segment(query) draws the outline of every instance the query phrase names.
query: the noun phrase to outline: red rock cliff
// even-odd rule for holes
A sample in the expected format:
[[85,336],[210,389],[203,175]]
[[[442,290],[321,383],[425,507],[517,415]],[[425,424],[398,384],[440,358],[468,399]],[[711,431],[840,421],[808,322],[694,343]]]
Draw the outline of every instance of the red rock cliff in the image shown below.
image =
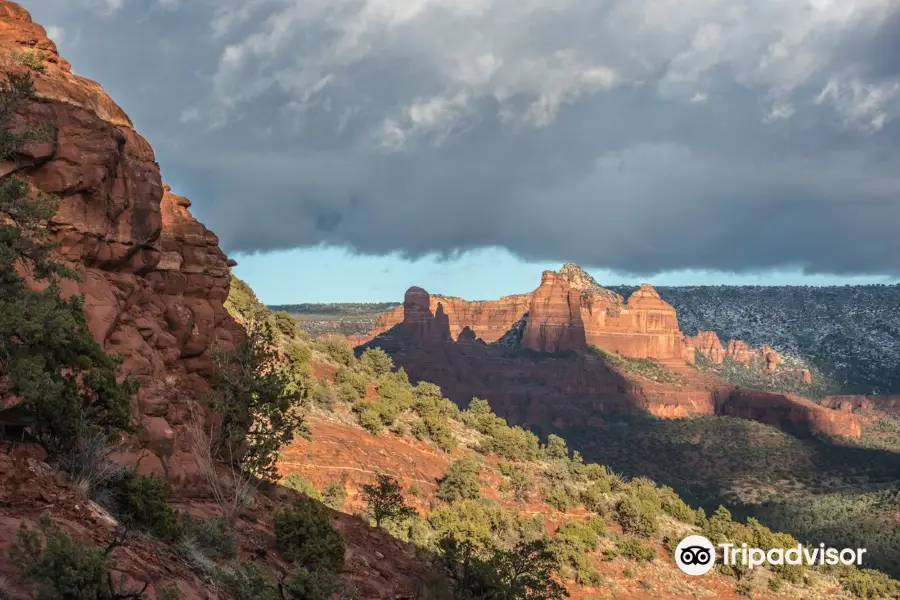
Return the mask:
[[561,275],[553,271],[543,271],[540,287],[533,293],[527,322],[522,339],[522,347],[544,352],[559,352],[586,349],[585,326],[582,320],[581,301],[581,293],[578,289],[571,287],[568,281]]
[[[9,57],[15,52],[40,50],[46,57],[44,72],[32,72],[38,99],[25,108],[21,118],[25,124],[52,123],[54,132],[51,142],[29,144],[17,165],[4,165],[3,173],[17,170],[37,188],[60,198],[60,209],[51,225],[60,243],[59,254],[81,274],[81,282],[65,281],[64,292],[84,294],[89,329],[108,351],[127,357],[120,372],[136,376],[141,382],[134,416],[142,426],[134,452],[127,457],[138,463],[140,471],[164,474],[183,490],[198,482],[184,429],[189,414],[188,401],[202,398],[208,387],[206,378],[212,366],[212,346],[217,342],[228,348],[240,331],[222,306],[228,292],[230,263],[218,246],[218,238],[188,213],[189,200],[171,193],[163,184],[151,146],[134,129],[130,119],[97,83],[73,74],[42,27],[32,22],[28,12],[15,4],[0,0],[0,55]],[[9,58],[5,68],[22,73],[28,68]]]
[[[450,335],[456,340],[466,327],[471,330],[477,338],[489,343],[498,340],[509,330],[510,326],[521,318],[529,309],[531,301],[531,294],[520,294],[501,297],[494,301],[468,301],[458,297],[431,295],[429,302],[429,311],[436,313],[439,303],[449,322]],[[404,321],[404,305],[399,306],[379,316],[373,329],[365,335],[351,336],[353,343],[357,345],[362,344],[385,332]]]

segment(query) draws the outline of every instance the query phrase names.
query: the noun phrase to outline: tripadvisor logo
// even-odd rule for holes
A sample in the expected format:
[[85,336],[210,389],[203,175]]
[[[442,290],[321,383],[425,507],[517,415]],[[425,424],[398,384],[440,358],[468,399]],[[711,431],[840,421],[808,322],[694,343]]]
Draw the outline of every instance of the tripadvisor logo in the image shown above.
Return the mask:
[[[846,548],[839,550],[835,548],[826,548],[823,543],[816,547],[811,547],[800,544],[790,548],[772,548],[767,551],[759,548],[751,548],[745,543],[739,547],[731,543],[722,543],[717,546],[721,551],[721,562],[725,565],[735,565],[740,564],[751,569],[764,565],[836,565],[840,563],[847,565],[855,564],[860,566],[866,549],[856,549]],[[716,547],[705,536],[693,535],[685,538],[678,545],[675,552],[675,560],[678,567],[685,573],[696,576],[705,574],[712,569],[716,562]]]

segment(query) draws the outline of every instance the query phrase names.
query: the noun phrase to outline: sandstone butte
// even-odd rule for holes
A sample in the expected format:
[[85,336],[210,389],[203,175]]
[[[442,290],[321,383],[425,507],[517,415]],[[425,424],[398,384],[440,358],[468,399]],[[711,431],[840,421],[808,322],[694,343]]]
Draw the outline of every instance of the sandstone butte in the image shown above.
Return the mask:
[[[500,341],[518,322],[524,324],[520,345],[539,352],[559,352],[585,349],[592,346],[631,358],[649,358],[670,364],[693,363],[696,350],[716,365],[728,358],[747,365],[755,355],[762,358],[768,370],[775,371],[783,358],[771,347],[751,348],[742,340],[731,340],[724,346],[714,331],[699,331],[696,336],[685,336],[680,330],[675,309],[661,298],[652,286],[645,283],[627,299],[601,286],[577,264],[567,263],[558,271],[543,271],[540,286],[531,293],[506,296],[494,301],[467,301],[457,297],[429,295],[428,308],[433,315],[439,308],[448,319],[450,336],[456,341],[463,332],[487,343]],[[350,336],[353,345],[362,345],[404,321],[405,307],[401,305],[378,317],[372,330],[364,335]],[[799,374],[811,383],[809,372]]]
[[[464,320],[464,315],[477,314],[456,298],[446,308],[440,296],[434,297],[419,286],[408,289],[403,306],[388,313],[379,322],[377,331],[395,323],[371,339],[365,338],[358,350],[378,346],[388,352],[414,379],[437,382],[449,397],[464,407],[472,397],[488,398],[498,414],[516,425],[565,427],[577,424],[601,424],[603,411],[644,412],[663,417],[681,417],[695,414],[736,416],[766,423],[798,435],[823,434],[859,437],[859,420],[848,411],[835,411],[799,397],[739,388],[686,367],[697,349],[714,362],[721,363],[727,356],[746,363],[757,352],[768,369],[776,368],[780,357],[768,346],[752,351],[744,342],[734,341],[724,347],[713,332],[702,332],[691,339],[679,331],[675,311],[646,283],[626,301],[599,286],[569,283],[573,268],[567,265],[561,272],[546,271],[540,287],[531,294],[527,313],[520,305],[515,311],[478,302],[479,315],[506,315],[508,334],[495,339],[500,342],[519,331],[522,347],[547,353],[539,357],[506,352],[502,344],[491,344],[478,332],[479,322]],[[589,344],[630,357],[655,359],[678,372],[681,383],[665,384],[617,373],[602,357],[585,350]],[[492,338],[503,325],[491,322]],[[567,350],[574,351],[574,357],[552,354]]]
[[[91,332],[107,351],[126,357],[120,373],[134,375],[141,383],[134,415],[142,427],[131,452],[118,458],[126,464],[137,465],[140,472],[164,475],[184,494],[201,484],[185,432],[191,411],[191,400],[202,398],[208,387],[213,345],[229,348],[241,331],[223,307],[229,288],[231,262],[218,247],[218,237],[190,215],[188,200],[175,194],[163,182],[150,144],[136,132],[130,119],[96,82],[73,74],[42,26],[32,22],[28,12],[12,2],[0,1],[0,56],[9,57],[14,51],[40,51],[46,58],[44,72],[31,72],[38,97],[22,111],[22,125],[52,124],[56,133],[50,142],[28,144],[16,164],[2,164],[2,174],[17,171],[37,189],[60,197],[60,208],[51,225],[59,244],[58,254],[80,274],[80,281],[65,281],[64,294],[84,293],[86,315]],[[28,67],[6,58],[6,70],[24,73]],[[198,404],[195,412],[200,420],[206,416]]]

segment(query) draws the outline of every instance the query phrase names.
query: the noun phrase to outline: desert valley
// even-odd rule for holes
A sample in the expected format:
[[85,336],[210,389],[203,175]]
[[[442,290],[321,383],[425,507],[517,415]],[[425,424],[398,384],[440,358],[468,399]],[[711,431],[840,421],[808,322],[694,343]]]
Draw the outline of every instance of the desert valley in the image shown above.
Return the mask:
[[[75,74],[43,27],[15,2],[0,0],[0,49],[6,77],[0,88],[0,391],[0,600],[175,600],[484,599],[900,598],[900,315],[898,286],[817,289],[605,287],[575,263],[535,274],[534,289],[488,301],[471,301],[412,286],[398,303],[266,306],[236,274],[216,234],[191,215],[191,201],[164,182],[153,148],[100,84]],[[767,549],[807,544],[868,549],[864,565],[717,566],[704,577],[689,576],[675,564],[677,543],[689,534]]]

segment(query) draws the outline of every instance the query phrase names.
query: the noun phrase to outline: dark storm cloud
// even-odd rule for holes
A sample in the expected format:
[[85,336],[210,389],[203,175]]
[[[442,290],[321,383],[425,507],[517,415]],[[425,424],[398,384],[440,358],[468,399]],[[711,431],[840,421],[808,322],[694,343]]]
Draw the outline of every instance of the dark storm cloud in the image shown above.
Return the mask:
[[154,145],[166,179],[194,200],[194,209],[231,251],[263,251],[327,243],[377,255],[398,250],[412,257],[501,245],[527,259],[565,261],[644,273],[683,268],[754,270],[789,265],[832,274],[900,274],[900,250],[895,232],[900,222],[900,62],[900,12],[890,0],[679,0],[607,0],[603,2],[532,0],[266,0],[234,1],[40,0],[24,4],[62,37],[61,48],[79,72],[100,80]]

